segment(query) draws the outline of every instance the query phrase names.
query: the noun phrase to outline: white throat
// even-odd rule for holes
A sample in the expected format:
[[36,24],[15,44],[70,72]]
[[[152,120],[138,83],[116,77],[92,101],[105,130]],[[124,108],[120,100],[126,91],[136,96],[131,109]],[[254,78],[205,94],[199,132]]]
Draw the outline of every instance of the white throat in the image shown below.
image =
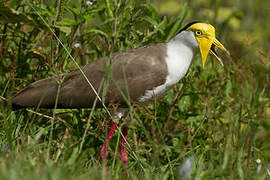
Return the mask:
[[199,46],[199,45],[192,31],[183,31],[175,37],[169,42],[167,44],[167,54],[166,61],[168,69],[168,76],[167,76],[165,84],[169,86],[176,84],[179,80],[183,78],[187,72],[193,60],[193,58]]
[[144,96],[143,96],[138,100],[141,102],[145,102],[145,101],[150,99],[154,96],[158,96],[157,97],[161,95],[167,90],[182,79],[184,77],[188,70],[192,62],[193,58],[195,54],[198,49],[199,45],[192,31],[183,31],[180,33],[167,43],[167,53],[166,62],[168,70],[168,74],[166,78],[166,80],[164,84],[157,87],[152,90],[147,90]]

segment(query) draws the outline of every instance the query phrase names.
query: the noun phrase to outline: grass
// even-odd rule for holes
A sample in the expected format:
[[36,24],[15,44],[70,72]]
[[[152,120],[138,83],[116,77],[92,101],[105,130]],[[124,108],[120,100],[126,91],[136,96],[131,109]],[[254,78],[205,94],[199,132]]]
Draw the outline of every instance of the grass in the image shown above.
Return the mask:
[[[99,155],[99,148],[105,140],[106,130],[112,120],[104,109],[56,110],[33,109],[13,111],[5,99],[32,82],[62,72],[67,72],[76,67],[69,54],[81,65],[91,62],[99,57],[108,56],[113,52],[159,42],[165,42],[175,35],[182,26],[196,17],[214,24],[217,30],[217,37],[232,53],[232,58],[223,56],[225,67],[221,67],[217,62],[213,63],[208,59],[205,69],[202,69],[199,55],[195,60],[187,76],[160,100],[144,106],[137,106],[132,110],[128,134],[128,154],[129,158],[128,171],[129,179],[178,179],[185,177],[180,168],[187,159],[193,162],[189,179],[269,179],[270,146],[269,121],[270,112],[269,89],[269,52],[270,45],[264,40],[270,38],[265,18],[270,16],[267,10],[262,17],[264,6],[240,1],[235,5],[234,1],[209,3],[202,1],[187,4],[181,3],[181,13],[161,17],[156,8],[164,2],[122,1],[96,1],[91,5],[87,5],[85,1],[57,1],[56,5],[49,1],[12,1],[2,2],[6,7],[0,6],[0,12],[8,13],[8,19],[0,18],[1,63],[0,70],[0,87],[1,91],[0,112],[0,179],[126,179],[119,154],[120,132],[116,132],[109,149],[108,176]],[[249,18],[241,18],[241,14],[248,14]],[[60,42],[54,37],[52,31],[59,37]],[[252,26],[253,33],[246,36]],[[228,12],[229,6],[237,8]],[[60,45],[61,40],[67,51]],[[20,14],[20,20],[16,15]]]

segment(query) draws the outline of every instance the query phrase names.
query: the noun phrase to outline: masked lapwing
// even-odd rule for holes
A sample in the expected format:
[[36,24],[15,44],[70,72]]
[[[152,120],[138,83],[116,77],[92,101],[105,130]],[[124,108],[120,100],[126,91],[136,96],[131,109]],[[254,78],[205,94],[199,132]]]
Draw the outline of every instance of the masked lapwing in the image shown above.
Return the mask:
[[[57,98],[57,108],[91,108],[96,98],[96,94],[92,88],[101,96],[105,98],[104,105],[111,107],[126,108],[133,103],[145,103],[150,101],[150,100],[163,94],[171,87],[181,80],[185,76],[188,71],[196,53],[200,51],[203,68],[209,53],[213,55],[220,60],[215,51],[215,47],[229,53],[225,48],[215,37],[215,28],[210,24],[198,22],[193,22],[188,24],[172,39],[166,43],[161,43],[115,53],[108,57],[98,59],[86,65],[81,68],[85,75],[85,77],[79,69],[71,72],[51,77],[34,82],[16,94],[11,98],[11,102],[14,109],[31,107],[50,108],[54,108]],[[122,137],[121,152],[121,157],[127,164],[126,145],[125,141]],[[109,144],[111,138],[117,126],[113,123],[107,134],[106,144]],[[107,145],[104,144],[101,149],[101,157],[107,159]],[[122,131],[125,139],[127,135],[127,126],[125,126]],[[97,108],[102,108],[102,104],[99,100],[96,105]],[[104,97],[104,92],[105,85],[107,89]],[[92,83],[92,87],[88,84]],[[61,78],[61,83],[58,82]],[[119,119],[121,117],[121,110]],[[110,68],[108,69],[108,63]]]

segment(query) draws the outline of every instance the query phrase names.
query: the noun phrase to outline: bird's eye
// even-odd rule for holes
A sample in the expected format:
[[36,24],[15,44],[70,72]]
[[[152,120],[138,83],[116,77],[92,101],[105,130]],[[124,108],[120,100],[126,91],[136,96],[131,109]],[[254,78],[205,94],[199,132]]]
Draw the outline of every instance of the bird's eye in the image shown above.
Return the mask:
[[195,34],[199,36],[200,35],[203,33],[199,30],[198,30],[194,32],[196,33]]

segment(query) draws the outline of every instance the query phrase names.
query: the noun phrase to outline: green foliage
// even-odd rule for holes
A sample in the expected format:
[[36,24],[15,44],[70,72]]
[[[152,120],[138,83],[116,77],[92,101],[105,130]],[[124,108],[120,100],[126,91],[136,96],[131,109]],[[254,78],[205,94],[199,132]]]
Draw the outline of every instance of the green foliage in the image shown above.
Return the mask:
[[[218,39],[230,50],[233,58],[223,56],[225,67],[208,60],[206,67],[202,69],[199,55],[191,68],[189,74],[162,99],[144,106],[135,107],[131,112],[131,120],[129,124],[128,141],[131,147],[128,149],[129,161],[128,169],[129,177],[133,179],[178,179],[179,168],[186,158],[192,157],[194,161],[191,172],[191,179],[269,179],[270,161],[270,125],[269,121],[270,111],[270,65],[269,60],[270,38],[269,25],[265,19],[270,19],[269,2],[265,0],[260,3],[253,1],[192,1],[188,4],[181,1],[160,1],[155,3],[136,0],[123,1],[101,0],[88,4],[84,1],[75,0],[65,1],[38,0],[28,1],[11,0],[0,2],[0,87],[1,91],[0,112],[0,179],[108,179],[126,179],[119,155],[120,133],[117,132],[109,149],[108,174],[99,158],[99,148],[104,141],[107,127],[111,122],[109,117],[103,109],[59,110],[30,109],[13,112],[4,97],[11,97],[13,93],[34,81],[77,68],[70,56],[74,57],[79,65],[83,65],[103,56],[110,56],[113,52],[142,46],[153,43],[168,41],[180,30],[184,23],[196,20],[208,21],[215,26]],[[181,11],[171,15],[171,4],[178,5]]]

